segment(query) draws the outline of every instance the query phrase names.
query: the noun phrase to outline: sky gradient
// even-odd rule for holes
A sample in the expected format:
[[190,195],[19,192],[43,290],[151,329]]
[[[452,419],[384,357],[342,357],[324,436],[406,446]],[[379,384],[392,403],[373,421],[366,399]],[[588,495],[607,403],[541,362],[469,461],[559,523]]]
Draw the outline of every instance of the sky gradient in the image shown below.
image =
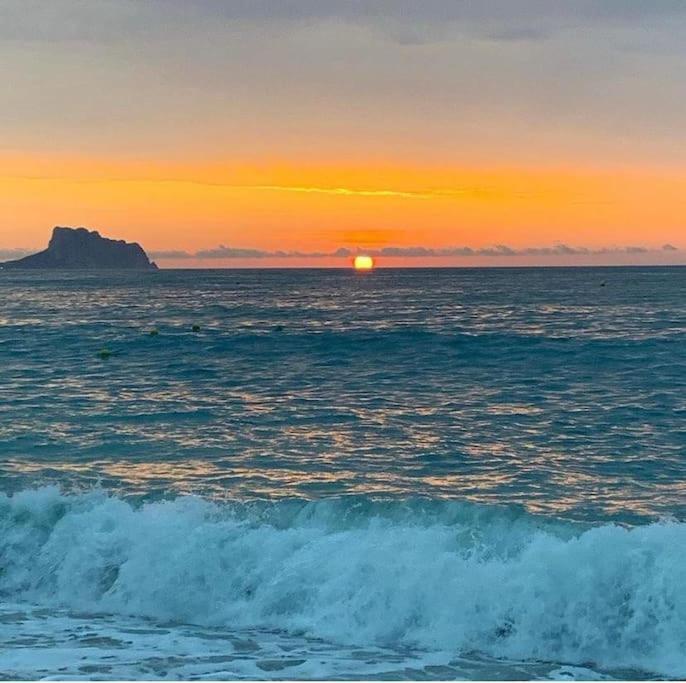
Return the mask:
[[684,263],[686,237],[686,82],[684,75],[686,3],[668,0],[651,3],[532,0],[465,2],[458,0],[319,1],[113,0],[0,0],[0,55],[5,76],[0,91],[0,258],[44,247],[53,225],[88,226],[108,236],[138,241],[164,265],[343,265],[356,250],[380,254],[378,262],[390,265],[458,265],[540,263]]

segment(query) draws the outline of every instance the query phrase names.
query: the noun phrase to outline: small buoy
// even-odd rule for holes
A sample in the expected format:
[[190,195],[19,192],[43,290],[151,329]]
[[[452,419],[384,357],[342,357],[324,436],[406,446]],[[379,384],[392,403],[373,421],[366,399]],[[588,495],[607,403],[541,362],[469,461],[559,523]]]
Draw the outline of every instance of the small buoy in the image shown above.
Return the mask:
[[601,287],[605,287],[606,286],[606,282],[601,282],[600,285]]
[[160,333],[159,332],[156,328],[154,328],[150,330],[149,335],[152,336],[156,336]]
[[280,332],[284,330],[284,326],[282,325],[278,325],[275,327],[275,331]]
[[105,348],[104,348],[99,351],[97,355],[101,360],[105,360],[109,358],[112,354],[112,353],[109,349]]
[[193,324],[192,329],[193,332],[199,332],[201,328],[200,329],[200,325],[196,324]]

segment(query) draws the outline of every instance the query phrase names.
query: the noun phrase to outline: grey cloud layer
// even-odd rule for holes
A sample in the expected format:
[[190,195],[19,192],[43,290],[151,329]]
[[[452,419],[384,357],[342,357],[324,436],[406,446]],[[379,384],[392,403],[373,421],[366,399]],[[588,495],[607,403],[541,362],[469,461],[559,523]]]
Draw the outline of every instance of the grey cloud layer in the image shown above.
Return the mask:
[[369,250],[340,248],[332,252],[271,251],[230,247],[221,245],[216,248],[191,252],[180,250],[158,251],[150,252],[151,258],[162,260],[184,260],[189,259],[208,260],[254,258],[300,258],[351,257],[358,253],[368,254],[373,256],[415,258],[494,256],[498,257],[519,256],[580,256],[622,254],[641,254],[680,251],[674,245],[666,244],[660,249],[635,246],[611,247],[598,249],[557,244],[551,247],[514,248],[506,245],[496,245],[484,248],[458,247],[437,248],[421,247],[387,247]]
[[276,140],[286,158],[313,144],[331,145],[331,154],[339,154],[337,140],[372,154],[407,156],[438,149],[447,160],[460,158],[478,139],[486,157],[547,162],[557,155],[625,161],[683,163],[683,115],[686,87],[682,74],[686,27],[686,3],[682,0],[366,0],[0,0],[0,57],[7,73],[18,75],[3,97],[0,137],[18,149],[49,146],[67,151],[145,155],[215,155],[219,149],[232,156],[273,154]]
[[[460,247],[432,248],[419,246],[413,247],[385,247],[381,249],[363,250],[354,250],[343,247],[331,252],[308,252],[277,250],[273,251],[245,248],[238,248],[221,245],[215,248],[190,252],[183,250],[161,250],[148,252],[150,258],[163,261],[202,260],[258,259],[269,258],[306,258],[313,259],[330,257],[349,258],[359,253],[368,254],[377,257],[424,258],[451,257],[573,256],[614,255],[623,254],[674,253],[682,250],[671,244],[666,244],[659,249],[655,249],[638,246],[611,247],[598,249],[557,244],[551,247],[514,248],[506,245],[498,245],[482,248]],[[22,258],[37,251],[23,248],[0,249],[0,262]]]
[[197,24],[216,22],[244,22],[271,26],[339,22],[384,29],[392,33],[403,26],[416,33],[432,29],[440,35],[456,27],[472,33],[497,40],[541,40],[559,31],[581,27],[644,25],[686,15],[686,4],[680,0],[663,0],[641,2],[628,0],[578,0],[572,3],[567,0],[484,0],[477,2],[457,0],[265,0],[233,0],[226,2],[211,0],[150,0],[143,2],[135,0],[57,0],[5,0],[0,7],[0,36],[11,40],[22,39],[54,41],[97,41],[119,40],[123,31],[131,35],[165,33]]

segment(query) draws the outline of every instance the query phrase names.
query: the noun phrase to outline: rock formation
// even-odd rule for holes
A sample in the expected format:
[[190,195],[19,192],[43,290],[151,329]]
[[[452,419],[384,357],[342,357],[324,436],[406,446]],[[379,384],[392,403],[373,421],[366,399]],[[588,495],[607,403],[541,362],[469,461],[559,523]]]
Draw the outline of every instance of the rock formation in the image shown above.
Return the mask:
[[156,269],[157,265],[149,260],[145,252],[139,244],[105,238],[96,231],[90,231],[84,228],[55,227],[47,249],[40,252],[17,260],[0,263],[0,268],[7,269],[140,269]]

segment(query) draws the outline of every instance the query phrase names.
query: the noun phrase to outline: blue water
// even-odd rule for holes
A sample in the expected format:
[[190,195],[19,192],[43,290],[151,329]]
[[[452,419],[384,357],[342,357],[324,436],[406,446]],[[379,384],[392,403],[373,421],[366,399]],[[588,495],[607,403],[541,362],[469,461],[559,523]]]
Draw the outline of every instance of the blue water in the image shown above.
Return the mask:
[[0,273],[0,678],[635,678],[686,674],[686,268],[579,268],[571,269],[378,270],[370,274],[325,270],[239,271],[162,271],[154,273]]

